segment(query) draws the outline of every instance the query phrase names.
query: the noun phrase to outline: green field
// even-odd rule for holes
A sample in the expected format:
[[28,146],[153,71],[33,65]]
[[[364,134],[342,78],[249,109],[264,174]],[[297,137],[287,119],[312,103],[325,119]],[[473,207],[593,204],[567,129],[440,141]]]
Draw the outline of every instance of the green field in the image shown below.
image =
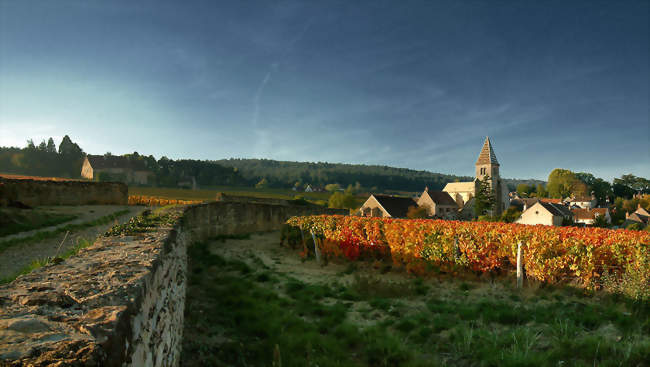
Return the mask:
[[[176,188],[138,187],[129,187],[129,195],[134,195],[149,196],[169,199],[210,201],[215,200],[218,193],[222,192],[229,195],[292,200],[299,196],[309,201],[320,204],[327,202],[330,196],[330,192],[299,192],[288,189],[283,189],[269,188],[261,189],[241,187],[221,186],[208,189],[199,189],[195,190]],[[356,201],[359,207],[368,198],[363,196],[358,196]]]
[[530,281],[523,290],[515,289],[513,279],[443,276],[426,279],[413,278],[398,269],[376,269],[369,263],[331,263],[320,267],[312,258],[302,263],[297,252],[280,246],[277,232],[246,237],[228,238],[191,246],[189,250],[189,272],[182,357],[183,366],[552,366],[647,366],[650,359],[650,326],[648,305],[599,292],[593,294],[577,288],[543,286]]

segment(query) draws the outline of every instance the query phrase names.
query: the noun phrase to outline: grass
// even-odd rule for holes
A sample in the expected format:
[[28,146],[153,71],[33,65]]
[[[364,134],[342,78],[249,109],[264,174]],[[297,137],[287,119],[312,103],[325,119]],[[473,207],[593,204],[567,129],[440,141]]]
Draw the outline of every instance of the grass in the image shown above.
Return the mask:
[[[146,211],[142,214],[136,217],[130,219],[128,223],[112,226],[103,236],[133,235],[152,231],[165,225],[171,225],[176,219],[173,212],[169,211],[170,207],[163,207],[152,211]],[[0,284],[5,284],[15,280],[18,276],[31,273],[34,270],[47,265],[57,264],[70,257],[77,254],[80,250],[95,243],[86,239],[79,238],[76,245],[60,254],[56,254],[52,257],[47,257],[35,260],[13,275],[4,278],[0,278]],[[91,226],[107,223],[124,214],[129,210],[117,212],[88,223],[97,223]]]
[[264,198],[270,198],[292,200],[297,196],[301,196],[308,200],[312,201],[323,200],[327,201],[329,197],[329,192],[318,192],[308,193],[292,191],[291,189],[283,189],[269,188],[261,189],[241,187],[219,186],[208,189],[199,189],[195,190],[175,188],[141,187],[129,187],[129,195],[140,195],[182,200],[216,200],[217,193],[222,192],[228,194],[238,196],[248,196]]
[[124,210],[120,210],[108,215],[96,219],[91,221],[63,226],[50,231],[42,231],[29,236],[9,240],[0,242],[0,252],[10,247],[22,244],[37,242],[52,238],[60,234],[68,231],[72,232],[100,225],[107,224],[130,212],[127,208]]
[[648,304],[604,294],[589,294],[566,287],[545,287],[520,291],[507,283],[471,281],[408,279],[390,280],[357,267],[350,267],[338,274],[354,274],[351,283],[302,281],[286,274],[275,272],[254,259],[232,260],[210,253],[205,245],[196,244],[189,248],[189,273],[182,355],[182,365],[251,366],[281,365],[286,366],[549,366],[644,366],[650,359],[650,308]]
[[3,208],[0,211],[0,237],[56,225],[76,219],[79,216],[67,214],[60,214],[50,213],[42,210],[34,209],[27,210],[23,209]]
[[76,245],[59,255],[58,254],[53,257],[47,257],[35,260],[31,263],[23,268],[15,274],[0,279],[0,284],[6,284],[11,282],[17,278],[18,276],[28,274],[37,269],[45,266],[58,263],[72,256],[77,254],[80,250],[93,244],[95,241],[90,241],[86,239],[79,238]]

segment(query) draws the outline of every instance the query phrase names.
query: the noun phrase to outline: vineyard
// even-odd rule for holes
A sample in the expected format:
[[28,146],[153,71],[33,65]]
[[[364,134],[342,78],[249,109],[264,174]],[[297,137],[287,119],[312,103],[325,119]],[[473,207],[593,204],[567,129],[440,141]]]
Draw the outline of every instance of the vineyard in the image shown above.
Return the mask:
[[183,205],[196,204],[202,202],[197,200],[189,200],[171,199],[155,197],[139,195],[129,195],[128,200],[128,204],[131,205],[159,206],[174,205]]
[[345,216],[307,216],[290,218],[288,224],[314,234],[321,239],[320,251],[326,256],[344,256],[351,260],[362,258],[383,259],[390,258],[395,265],[417,275],[422,275],[431,271],[455,272],[463,269],[480,273],[495,272],[508,272],[515,268],[518,242],[522,244],[524,267],[527,277],[548,283],[577,281],[588,288],[599,288],[604,278],[634,276],[647,285],[650,280],[650,236],[648,232],[591,228],[535,226],[487,222],[467,222],[419,219],[415,220],[353,217]]

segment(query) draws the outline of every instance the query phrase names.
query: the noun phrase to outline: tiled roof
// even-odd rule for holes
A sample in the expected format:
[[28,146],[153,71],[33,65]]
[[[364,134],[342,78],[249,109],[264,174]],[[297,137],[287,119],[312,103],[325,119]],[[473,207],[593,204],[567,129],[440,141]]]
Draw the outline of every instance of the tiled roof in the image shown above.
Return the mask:
[[539,204],[549,211],[552,215],[557,216],[568,217],[566,216],[571,216],[574,214],[568,208],[563,205],[538,201]]
[[143,161],[137,160],[130,160],[123,156],[88,155],[87,157],[89,162],[93,169],[99,169],[118,168],[138,170],[147,170],[147,169]]
[[447,192],[441,191],[433,191],[425,190],[423,194],[428,194],[430,198],[431,198],[433,202],[439,205],[450,205],[455,206],[457,205],[455,201],[453,199]]
[[443,191],[448,192],[473,192],[475,189],[475,183],[473,182],[453,182],[451,183],[447,183],[443,190]]
[[562,203],[562,199],[545,198],[541,198],[538,200],[549,203],[560,204]]
[[595,214],[601,215],[605,215],[609,209],[605,208],[596,208],[589,210],[590,209],[585,209],[579,208],[581,209],[575,209],[571,210],[573,214],[576,219],[581,219],[585,220],[591,219],[595,219]]
[[591,197],[576,197],[578,198],[573,198],[569,201],[574,202],[589,202],[593,200],[595,200]]
[[392,217],[397,218],[406,218],[409,207],[416,206],[417,208],[417,203],[411,198],[398,197],[385,195],[381,195],[375,194],[374,197],[379,203]]
[[636,212],[630,214],[628,218],[626,218],[626,222],[629,221],[637,222],[645,224],[648,224],[649,222],[650,217],[648,216],[643,215]]
[[476,165],[487,164],[494,164],[499,165],[495,154],[488,136],[486,139],[477,160]]

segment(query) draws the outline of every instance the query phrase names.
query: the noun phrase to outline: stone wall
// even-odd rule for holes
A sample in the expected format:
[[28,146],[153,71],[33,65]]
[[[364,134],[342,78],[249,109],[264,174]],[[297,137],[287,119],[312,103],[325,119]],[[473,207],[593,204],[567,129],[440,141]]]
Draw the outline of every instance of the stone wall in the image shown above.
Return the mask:
[[195,241],[202,241],[217,235],[245,233],[278,229],[291,216],[345,212],[310,205],[292,206],[231,202],[216,202],[172,210],[174,227],[162,227],[153,232],[138,235],[103,238],[62,263],[41,268],[8,284],[0,287],[0,366],[46,365],[129,366],[177,366],[179,361],[183,324],[187,263],[186,247]]
[[124,183],[108,182],[64,181],[57,181],[22,179],[12,179],[0,177],[0,206],[5,206],[15,202],[19,202],[29,206],[52,205],[91,205],[95,204],[106,205],[128,205],[128,188]]

